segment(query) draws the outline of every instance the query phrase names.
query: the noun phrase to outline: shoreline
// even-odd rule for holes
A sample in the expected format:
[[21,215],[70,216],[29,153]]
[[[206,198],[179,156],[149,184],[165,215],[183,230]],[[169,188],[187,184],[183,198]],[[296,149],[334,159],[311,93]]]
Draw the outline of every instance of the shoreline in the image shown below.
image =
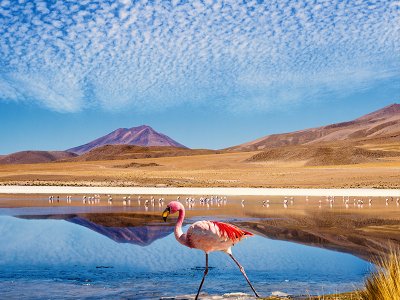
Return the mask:
[[329,188],[325,189],[321,188],[312,189],[306,188],[232,188],[222,187],[218,188],[184,187],[107,187],[101,186],[97,187],[55,186],[6,186],[0,186],[0,194],[117,194],[121,195],[125,194],[144,195],[211,195],[238,196],[349,196],[364,197],[368,196],[375,197],[400,197],[400,189],[382,189],[360,188],[345,188],[341,189],[337,188]]

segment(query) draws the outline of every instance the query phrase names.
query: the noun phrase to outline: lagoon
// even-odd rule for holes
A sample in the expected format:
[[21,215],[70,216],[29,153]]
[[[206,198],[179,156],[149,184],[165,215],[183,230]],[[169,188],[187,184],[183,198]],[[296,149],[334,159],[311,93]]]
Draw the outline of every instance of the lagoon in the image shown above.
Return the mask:
[[[173,228],[154,221],[129,228],[102,226],[82,217],[60,215],[58,219],[46,219],[46,215],[26,218],[3,215],[0,220],[0,293],[7,298],[57,298],[61,297],[78,298],[103,298],[158,299],[162,297],[194,294],[202,277],[204,262],[204,254],[198,250],[185,248],[176,242],[172,232]],[[274,240],[256,235],[245,240],[233,247],[234,254],[245,268],[248,275],[261,295],[269,295],[276,290],[295,295],[320,294],[349,291],[362,286],[364,278],[368,275],[371,269],[371,264],[352,255],[290,242]],[[210,258],[210,271],[202,291],[212,295],[219,295],[235,292],[252,294],[236,266],[225,253],[211,253]]]

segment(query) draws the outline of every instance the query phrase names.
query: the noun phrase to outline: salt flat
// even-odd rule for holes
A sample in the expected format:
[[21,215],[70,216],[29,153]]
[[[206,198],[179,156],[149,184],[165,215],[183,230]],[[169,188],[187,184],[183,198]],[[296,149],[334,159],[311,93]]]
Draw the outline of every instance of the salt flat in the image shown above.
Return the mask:
[[121,194],[152,195],[214,195],[237,196],[328,196],[354,196],[365,197],[369,196],[374,197],[400,197],[400,189],[372,189],[368,188],[352,189],[347,188],[339,189],[328,189],[288,188],[232,188],[228,187],[212,188],[186,187],[95,187],[54,186],[0,186],[0,193],[3,194]]

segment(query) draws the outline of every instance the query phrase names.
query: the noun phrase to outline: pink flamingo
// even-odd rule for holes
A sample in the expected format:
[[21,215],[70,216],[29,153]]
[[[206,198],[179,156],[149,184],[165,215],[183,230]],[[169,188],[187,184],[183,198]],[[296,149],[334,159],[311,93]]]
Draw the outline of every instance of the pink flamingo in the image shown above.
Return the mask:
[[190,248],[202,250],[205,252],[206,264],[204,274],[195,299],[197,300],[206,276],[208,273],[208,253],[214,251],[223,251],[229,255],[237,265],[257,298],[260,298],[247,276],[244,269],[232,254],[231,247],[242,239],[247,236],[252,236],[253,234],[247,231],[241,229],[233,225],[226,223],[214,221],[205,221],[205,220],[196,222],[189,227],[186,234],[183,233],[182,226],[185,214],[185,208],[180,202],[172,201],[167,206],[162,215],[165,223],[169,214],[173,214],[179,211],[179,216],[174,231],[175,237],[179,243]]

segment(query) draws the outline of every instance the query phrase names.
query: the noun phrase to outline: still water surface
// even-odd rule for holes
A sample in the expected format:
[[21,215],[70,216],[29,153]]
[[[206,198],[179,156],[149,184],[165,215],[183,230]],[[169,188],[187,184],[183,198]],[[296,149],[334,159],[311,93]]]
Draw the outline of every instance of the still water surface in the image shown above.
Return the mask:
[[[200,251],[184,247],[177,243],[172,232],[173,228],[156,223],[126,228],[106,228],[79,217],[71,218],[67,220],[43,219],[24,219],[2,214],[0,218],[0,294],[6,299],[28,298],[33,299],[54,298],[119,299],[123,298],[136,299],[157,299],[161,297],[196,293],[203,272],[204,254]],[[260,294],[266,296],[277,290],[296,295],[319,294],[353,290],[361,286],[365,277],[371,271],[371,264],[352,255],[288,242],[268,239],[260,236],[254,236],[243,241],[233,248],[233,253],[245,268],[250,279]],[[225,253],[211,253],[210,258],[210,271],[202,290],[209,294],[221,294],[233,292],[252,293],[233,261]]]

